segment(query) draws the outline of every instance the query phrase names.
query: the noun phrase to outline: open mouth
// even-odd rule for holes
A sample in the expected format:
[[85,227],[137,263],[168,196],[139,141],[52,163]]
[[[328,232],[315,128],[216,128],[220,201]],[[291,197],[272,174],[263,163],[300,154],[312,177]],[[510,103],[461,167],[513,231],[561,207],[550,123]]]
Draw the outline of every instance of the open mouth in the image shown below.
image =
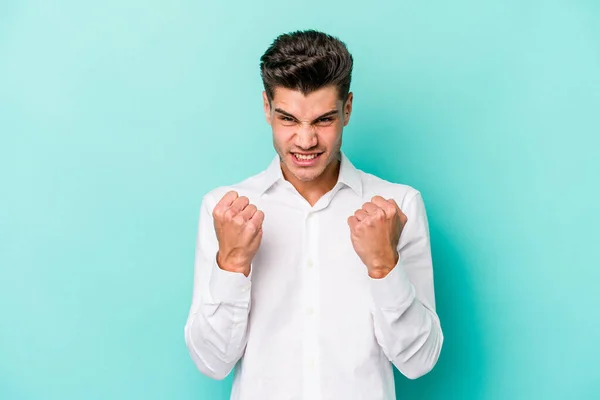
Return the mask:
[[292,158],[296,164],[304,166],[310,165],[314,164],[318,160],[322,153],[292,153]]

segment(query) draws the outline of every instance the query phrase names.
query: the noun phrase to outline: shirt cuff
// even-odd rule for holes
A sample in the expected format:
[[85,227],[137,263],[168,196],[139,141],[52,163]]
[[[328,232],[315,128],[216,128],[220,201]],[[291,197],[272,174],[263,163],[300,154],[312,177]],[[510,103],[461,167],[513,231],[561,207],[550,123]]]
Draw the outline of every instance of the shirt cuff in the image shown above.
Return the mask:
[[375,306],[382,309],[391,308],[406,308],[413,300],[415,296],[414,288],[402,266],[400,260],[395,266],[385,277],[377,279],[369,277],[371,293]]
[[210,291],[212,296],[215,301],[220,302],[234,303],[235,302],[248,302],[250,299],[251,279],[252,273],[251,271],[247,278],[243,273],[226,271],[220,268],[215,260],[213,263],[212,272],[210,278]]

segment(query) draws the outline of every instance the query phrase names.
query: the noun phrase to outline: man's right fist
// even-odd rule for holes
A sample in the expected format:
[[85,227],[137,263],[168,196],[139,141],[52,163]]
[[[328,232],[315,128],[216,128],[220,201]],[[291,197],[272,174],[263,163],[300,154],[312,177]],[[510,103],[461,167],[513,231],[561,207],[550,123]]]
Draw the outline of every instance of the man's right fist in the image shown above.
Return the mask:
[[262,236],[262,225],[264,218],[264,213],[255,206],[249,203],[249,199],[244,196],[240,196],[234,191],[228,191],[214,208],[212,213],[216,235],[219,243],[219,249],[217,255],[217,262],[220,268],[232,272],[240,272],[247,276],[250,272],[250,265],[259,247]]

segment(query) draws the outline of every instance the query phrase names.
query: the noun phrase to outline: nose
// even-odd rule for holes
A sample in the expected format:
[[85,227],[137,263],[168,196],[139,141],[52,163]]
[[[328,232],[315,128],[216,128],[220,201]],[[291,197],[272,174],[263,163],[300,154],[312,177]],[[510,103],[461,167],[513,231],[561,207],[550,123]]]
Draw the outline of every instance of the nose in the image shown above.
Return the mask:
[[301,124],[298,129],[296,136],[296,146],[302,149],[308,150],[316,146],[318,142],[318,140],[315,128],[311,125],[307,124]]

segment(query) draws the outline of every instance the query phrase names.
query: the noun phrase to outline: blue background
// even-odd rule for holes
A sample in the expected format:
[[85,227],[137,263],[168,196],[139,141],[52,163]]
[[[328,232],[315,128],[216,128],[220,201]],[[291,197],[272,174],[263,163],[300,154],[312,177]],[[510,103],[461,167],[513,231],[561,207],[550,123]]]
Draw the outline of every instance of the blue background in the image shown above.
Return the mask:
[[422,191],[430,220],[438,307],[446,339],[439,363],[431,374],[413,382],[396,375],[399,399],[591,399],[600,397],[598,260],[600,195],[600,4],[596,1],[486,1],[422,2],[270,1],[236,2],[109,0],[103,2],[4,0],[0,10],[0,399],[227,399],[232,379],[212,381],[196,371],[184,345],[183,328],[191,300],[194,243],[201,196],[216,186],[234,183],[265,168],[273,155],[270,130],[262,113],[259,57],[278,34],[313,27],[341,37],[354,55],[354,115],[344,134],[344,151],[357,167],[393,181],[409,184]]

